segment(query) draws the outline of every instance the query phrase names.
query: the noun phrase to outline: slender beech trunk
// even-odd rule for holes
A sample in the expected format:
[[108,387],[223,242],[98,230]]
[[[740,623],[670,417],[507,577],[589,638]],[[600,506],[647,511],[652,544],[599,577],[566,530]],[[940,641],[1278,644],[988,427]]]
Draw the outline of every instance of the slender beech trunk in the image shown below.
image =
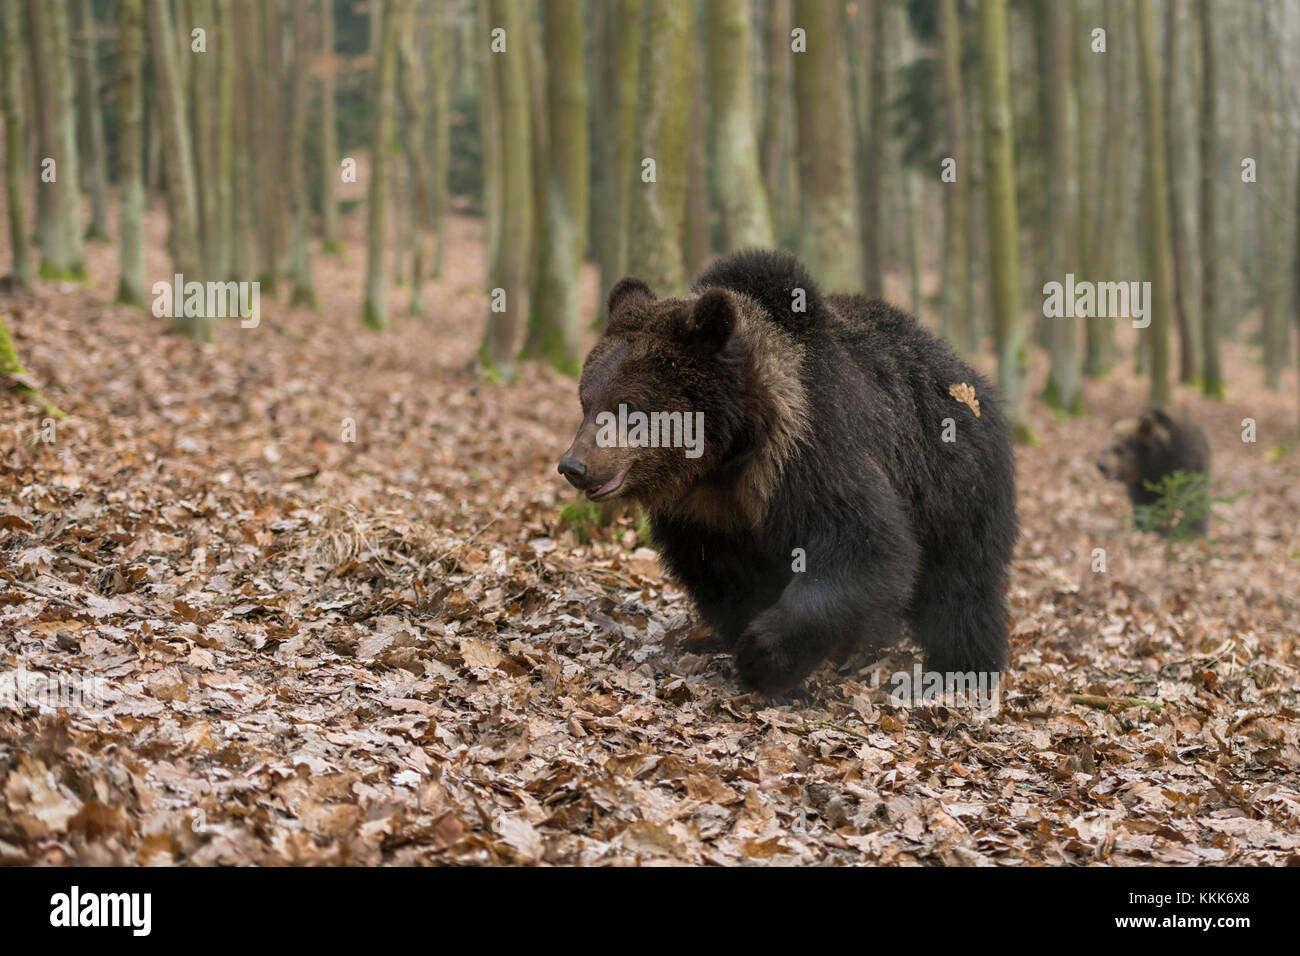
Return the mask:
[[948,341],[959,349],[967,349],[970,340],[967,271],[967,222],[970,182],[972,171],[963,133],[960,23],[958,19],[957,0],[940,0],[940,34],[942,46],[942,80],[944,89],[946,156],[954,161],[955,182],[943,182],[944,208],[944,261],[941,328]]
[[1202,356],[1203,360],[1202,389],[1207,396],[1223,398],[1224,390],[1219,350],[1218,290],[1217,197],[1218,130],[1217,125],[1217,59],[1213,0],[1199,0],[1202,67],[1200,125],[1200,224]]
[[91,218],[85,238],[108,241],[107,218],[107,159],[103,120],[99,99],[98,48],[98,32],[90,0],[77,0],[77,24],[80,35],[77,60],[77,77],[78,95],[84,120],[82,127],[86,135],[85,156],[88,166],[86,171],[91,195]]
[[394,130],[396,107],[396,81],[398,34],[407,0],[385,0],[380,21],[380,36],[375,68],[374,114],[370,161],[370,179],[367,203],[368,222],[366,291],[362,317],[363,325],[375,329],[386,329],[388,325],[384,260],[389,177],[389,154]]
[[504,29],[505,50],[487,54],[494,79],[499,136],[496,148],[500,167],[500,226],[496,252],[489,271],[490,298],[488,319],[478,355],[489,372],[510,380],[514,373],[514,355],[521,319],[525,314],[525,293],[533,234],[532,140],[529,117],[527,9],[509,0],[490,0],[489,13],[491,29]]
[[636,115],[639,125],[632,169],[627,172],[630,179],[628,261],[659,295],[677,294],[684,285],[682,246],[688,167],[687,137],[689,128],[694,5],[688,0],[648,0],[642,7],[640,70]]
[[11,255],[10,279],[16,284],[24,286],[30,283],[30,251],[25,212],[26,204],[25,194],[26,173],[21,56],[22,4],[12,1],[0,4],[3,19],[3,45],[0,51],[3,61],[3,104],[5,131],[5,191]]
[[998,381],[1000,394],[1015,440],[1031,443],[1035,440],[1027,419],[1026,398],[1027,352],[1024,318],[1020,308],[1018,264],[1019,256],[1013,144],[1007,52],[1007,19],[1006,0],[982,0],[980,12],[981,72],[985,152],[987,220],[994,333],[998,360]]
[[830,291],[852,291],[862,289],[861,268],[863,263],[850,167],[853,126],[848,94],[842,4],[827,0],[797,0],[794,21],[806,31],[807,51],[794,53],[797,134],[801,191],[804,207],[804,229],[801,244],[810,269],[822,287]]
[[335,50],[334,3],[330,0],[321,0],[320,7],[321,50],[320,83],[321,111],[320,121],[322,230],[322,250],[334,254],[342,253],[342,246],[338,236],[338,208],[336,189],[340,171],[337,138],[337,127],[335,93]]
[[118,302],[143,307],[145,303],[145,286],[142,221],[144,202],[142,174],[142,135],[143,125],[142,102],[143,91],[142,76],[144,37],[142,0],[121,0],[118,29],[120,53],[118,87],[119,128],[120,229]]
[[305,138],[307,130],[307,88],[310,58],[309,52],[307,0],[292,0],[292,44],[293,56],[289,102],[290,115],[287,171],[289,175],[288,188],[291,211],[290,246],[291,304],[317,309],[318,305],[312,278],[310,250],[310,206],[305,173]]
[[39,118],[43,153],[54,160],[54,182],[40,181],[39,190],[49,194],[49,221],[47,227],[40,231],[41,255],[40,275],[46,278],[85,279],[81,224],[75,113],[70,64],[67,7],[63,2],[47,3],[42,0],[32,0],[28,6],[32,34],[40,51],[33,50],[37,86],[46,90],[46,97],[38,97],[38,106],[44,98],[50,114]]
[[712,0],[706,7],[708,15],[708,63],[715,178],[721,206],[724,249],[731,250],[748,246],[771,246],[774,240],[770,209],[760,166],[753,103],[753,45],[750,24],[750,5],[748,0]]
[[540,259],[530,309],[524,355],[543,359],[562,372],[575,375],[579,369],[578,359],[580,311],[579,271],[585,246],[588,211],[588,159],[587,94],[583,57],[583,27],[581,6],[564,0],[545,0],[543,7],[544,46],[546,57],[546,179],[544,191],[545,205],[536,211],[540,221],[545,221],[546,244],[537,250]]

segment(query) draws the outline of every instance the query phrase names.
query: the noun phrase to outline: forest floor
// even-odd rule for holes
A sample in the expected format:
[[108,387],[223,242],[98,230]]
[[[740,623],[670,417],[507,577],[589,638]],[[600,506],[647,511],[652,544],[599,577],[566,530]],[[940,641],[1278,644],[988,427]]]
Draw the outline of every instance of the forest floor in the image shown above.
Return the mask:
[[[1017,450],[1021,536],[1012,575],[1013,655],[993,714],[941,702],[914,709],[891,702],[889,676],[918,662],[910,645],[813,675],[804,700],[780,703],[741,691],[727,656],[703,650],[699,620],[625,518],[582,545],[557,515],[574,495],[554,471],[579,417],[574,381],[532,366],[512,385],[482,381],[472,364],[487,304],[478,221],[453,216],[444,279],[429,284],[430,318],[405,317],[406,288],[391,288],[392,331],[374,334],[359,327],[364,248],[352,215],[345,256],[315,258],[321,312],[288,308],[264,295],[259,328],[224,322],[208,348],[165,333],[166,321],[113,304],[116,249],[88,246],[90,281],[0,297],[0,306],[32,378],[69,417],[52,427],[33,405],[0,392],[0,863],[496,863],[1275,864],[1300,862],[1300,532],[1300,452],[1277,453],[1296,430],[1295,370],[1279,394],[1264,391],[1251,349],[1231,347],[1226,364],[1233,394],[1216,404],[1180,388],[1179,399],[1208,429],[1222,491],[1242,495],[1220,509],[1211,540],[1165,552],[1157,539],[1132,530],[1123,489],[1102,482],[1093,464],[1111,422],[1140,408],[1145,388],[1126,366],[1086,389],[1090,416],[1057,422],[1034,402],[1038,445]],[[147,219],[147,275],[170,276],[160,212]],[[1240,440],[1245,417],[1256,419],[1258,442]],[[1107,571],[1093,572],[1094,548],[1105,548]],[[594,305],[597,281],[589,269],[583,290]]]

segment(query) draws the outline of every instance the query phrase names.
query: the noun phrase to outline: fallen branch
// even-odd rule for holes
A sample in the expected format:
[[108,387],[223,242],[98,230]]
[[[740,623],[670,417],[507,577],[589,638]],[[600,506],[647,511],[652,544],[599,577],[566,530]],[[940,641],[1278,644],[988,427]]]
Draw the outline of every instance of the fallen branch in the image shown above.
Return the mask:
[[1116,698],[1087,694],[1071,694],[1068,699],[1073,703],[1079,704],[1103,710],[1108,710],[1113,706],[1117,705],[1123,708],[1140,707],[1146,707],[1153,710],[1160,711],[1165,706],[1164,702],[1144,698],[1132,697],[1124,697]]

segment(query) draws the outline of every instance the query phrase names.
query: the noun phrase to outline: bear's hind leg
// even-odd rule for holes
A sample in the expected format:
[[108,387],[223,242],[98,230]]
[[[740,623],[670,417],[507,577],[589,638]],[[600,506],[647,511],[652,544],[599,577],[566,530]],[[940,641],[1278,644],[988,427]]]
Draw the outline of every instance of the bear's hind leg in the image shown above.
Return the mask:
[[954,562],[947,555],[942,562],[926,561],[918,578],[908,617],[915,638],[925,652],[926,671],[948,674],[977,672],[990,673],[999,671],[1006,665],[1008,620],[1005,602],[1005,568],[978,564],[968,565]]

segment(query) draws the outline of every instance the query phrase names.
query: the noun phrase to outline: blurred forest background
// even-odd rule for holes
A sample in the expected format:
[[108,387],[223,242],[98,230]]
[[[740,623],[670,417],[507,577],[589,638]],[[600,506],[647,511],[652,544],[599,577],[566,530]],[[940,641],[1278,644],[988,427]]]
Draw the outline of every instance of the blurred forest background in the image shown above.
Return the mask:
[[[1064,413],[1084,412],[1081,382],[1128,360],[1149,378],[1150,401],[1167,405],[1173,381],[1223,395],[1222,341],[1246,342],[1257,350],[1263,382],[1278,388],[1300,317],[1300,5],[1292,0],[980,0],[482,0],[5,0],[3,26],[5,151],[10,283],[82,277],[85,242],[108,241],[120,246],[119,301],[147,306],[155,277],[143,269],[141,213],[165,206],[172,266],[188,280],[258,280],[271,299],[282,286],[294,305],[318,305],[313,274],[340,253],[340,218],[365,216],[367,279],[357,318],[381,330],[398,314],[427,315],[426,279],[442,275],[447,216],[453,206],[483,218],[488,272],[478,354],[489,374],[510,378],[520,357],[576,371],[585,323],[578,290],[582,263],[595,263],[602,290],[627,271],[674,295],[711,256],[739,247],[780,245],[798,251],[825,288],[891,295],[966,352],[995,354],[1003,396],[1025,438],[1028,357],[1035,347],[1051,356],[1043,400]],[[1151,281],[1150,327],[1117,341],[1117,318],[1042,319],[1043,284],[1076,281]],[[215,316],[180,316],[177,330],[206,340]],[[402,301],[389,302],[389,277],[407,290]],[[109,205],[121,207],[110,235]]]

